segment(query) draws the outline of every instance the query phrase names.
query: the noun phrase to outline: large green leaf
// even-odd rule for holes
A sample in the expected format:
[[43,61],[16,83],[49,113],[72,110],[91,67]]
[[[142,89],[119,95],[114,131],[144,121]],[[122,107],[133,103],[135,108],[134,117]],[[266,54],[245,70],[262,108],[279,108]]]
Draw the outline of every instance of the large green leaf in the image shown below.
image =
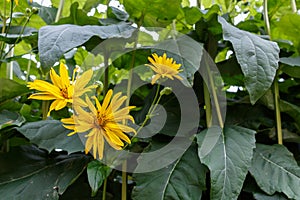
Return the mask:
[[197,155],[196,145],[192,145],[181,157],[172,164],[167,167],[163,168],[159,170],[147,173],[137,174],[133,175],[136,185],[133,190],[132,198],[137,200],[146,199],[153,199],[157,200],[161,199],[173,199],[179,200],[184,199],[193,200],[197,200],[201,199],[202,191],[205,190],[205,179],[207,170],[206,167],[201,164]]
[[275,145],[271,146],[269,145],[257,144],[254,153],[252,163],[250,170],[251,175],[254,177],[259,187],[265,192],[270,195],[274,194],[276,192],[282,192],[290,198],[295,199],[299,199],[300,195],[299,184],[300,186],[300,168],[294,158],[291,152],[289,152],[287,148],[281,145]]
[[83,151],[84,147],[78,135],[68,136],[67,135],[71,131],[64,128],[61,122],[57,120],[44,120],[42,121],[28,123],[17,129],[19,131],[33,143],[37,145],[41,148],[51,151],[55,149],[60,149],[68,151],[68,153],[71,153],[79,151]]
[[73,48],[81,45],[88,41],[88,40],[94,36],[100,37],[101,39],[116,38],[129,38],[132,34],[135,29],[127,23],[121,23],[116,25],[102,26],[84,26],[68,25],[50,26],[46,26],[42,27],[39,31],[39,39],[38,43],[41,63],[43,67],[46,71],[56,62],[57,62],[62,55]]
[[1,199],[13,200],[20,200],[24,199],[37,200],[41,199],[58,200],[60,195],[65,191],[67,187],[75,181],[78,176],[82,173],[90,159],[88,156],[77,154],[79,155],[74,154],[69,156],[61,155],[54,157],[50,157],[46,152],[31,146],[24,146],[20,148],[12,148],[10,152],[5,154],[0,154],[0,161],[1,165],[0,172],[0,187]]
[[0,78],[0,105],[4,103],[6,101],[12,99],[21,95],[27,94],[29,91],[29,89],[24,85],[18,83],[12,80],[3,78]]
[[137,23],[140,23],[140,20],[142,20],[144,26],[147,27],[156,27],[165,26],[171,23],[173,19],[175,19],[177,16],[180,10],[181,6],[181,0],[171,0],[167,1],[163,0],[138,0],[140,1],[132,0],[123,0],[123,2],[125,9],[129,14],[132,19]]
[[88,179],[90,186],[92,190],[92,196],[94,196],[96,195],[98,190],[102,185],[104,181],[109,175],[111,173],[112,169],[105,165],[101,162],[97,160],[94,160],[88,164],[87,171]]
[[255,146],[255,132],[252,130],[236,126],[228,126],[222,130],[218,127],[212,127],[202,132],[197,135],[198,150],[198,154],[202,163],[208,166],[210,170],[211,180],[211,199],[219,200],[236,199],[241,191],[243,183],[248,172],[248,167],[250,166],[254,148]]
[[263,39],[256,35],[239,29],[233,26],[226,22],[224,18],[219,17],[218,21],[222,24],[223,30],[223,39],[231,42],[233,46],[237,59],[241,67],[243,73],[245,77],[245,85],[250,95],[250,100],[253,105],[271,86],[275,76],[278,67],[279,57],[279,49],[278,45],[274,42],[268,41]]

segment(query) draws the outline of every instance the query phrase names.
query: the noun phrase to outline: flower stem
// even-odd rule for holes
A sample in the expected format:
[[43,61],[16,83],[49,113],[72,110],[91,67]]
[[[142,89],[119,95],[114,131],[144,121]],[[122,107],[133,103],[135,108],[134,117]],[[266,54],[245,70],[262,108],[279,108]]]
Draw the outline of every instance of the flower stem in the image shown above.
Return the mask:
[[105,200],[106,198],[107,182],[107,177],[106,177],[103,184],[102,198],[102,200]]
[[[160,84],[158,84],[157,87],[156,93],[154,98],[148,111],[143,122],[137,131],[136,136],[146,124],[147,122],[151,117],[156,108],[158,103],[159,103],[160,100],[162,95],[161,96],[159,92],[160,88]],[[132,140],[134,138],[133,136]],[[159,99],[158,97],[159,94]]]
[[61,16],[63,9],[65,0],[64,2],[64,0],[60,0],[59,6],[58,9],[55,20],[55,23],[58,22]]

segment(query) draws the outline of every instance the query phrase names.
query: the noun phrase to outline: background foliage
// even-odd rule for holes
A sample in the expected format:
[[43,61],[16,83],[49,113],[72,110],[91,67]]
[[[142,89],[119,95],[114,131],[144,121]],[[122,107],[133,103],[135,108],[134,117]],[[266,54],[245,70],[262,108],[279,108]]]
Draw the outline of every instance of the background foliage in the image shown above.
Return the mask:
[[[64,7],[60,6],[60,1],[52,0],[52,6],[47,7],[31,1],[24,0],[14,1],[0,0],[1,15],[0,52],[0,192],[2,199],[98,199],[103,196],[109,199],[120,199],[122,195],[121,188],[122,181],[121,172],[110,169],[83,152],[84,148],[78,137],[66,137],[69,131],[64,128],[59,120],[70,115],[67,108],[54,112],[48,120],[43,120],[43,105],[41,101],[26,99],[32,93],[26,88],[26,83],[35,79],[48,79],[48,72],[53,65],[63,59],[72,70],[76,65],[85,70],[104,63],[104,58],[91,52],[94,47],[110,38],[125,39],[129,42],[137,27],[160,27],[170,30],[176,30],[202,44],[216,64],[223,78],[228,103],[225,126],[210,126],[208,104],[205,100],[205,85],[201,76],[195,73],[195,63],[200,63],[201,54],[183,39],[177,38],[176,42],[181,43],[183,56],[189,56],[194,63],[181,63],[185,71],[182,75],[192,86],[198,97],[199,108],[202,112],[197,133],[191,146],[179,159],[167,167],[156,171],[142,174],[128,173],[127,199],[259,199],[300,199],[299,187],[300,183],[300,106],[299,102],[300,74],[300,15],[292,4],[300,5],[300,1],[274,0],[270,1],[254,0],[217,1],[203,0],[193,7],[188,0],[143,0],[139,1],[131,0],[113,1],[105,0],[80,0],[64,1]],[[133,151],[147,151],[157,149],[171,141],[181,115],[176,108],[177,102],[167,101],[169,97],[161,101],[171,115],[164,128],[153,137],[143,140],[135,140],[129,148]],[[130,52],[110,63],[108,85],[113,86],[128,78],[129,64],[135,55],[135,66],[146,63],[151,51],[147,47],[137,50],[135,54]],[[138,108],[133,114],[137,123],[141,123],[152,101],[154,87],[149,85],[136,91],[130,102]],[[143,32],[142,38],[151,38],[148,32]],[[139,79],[146,79],[152,75],[143,74]],[[108,48],[116,48],[118,44],[111,44]]]

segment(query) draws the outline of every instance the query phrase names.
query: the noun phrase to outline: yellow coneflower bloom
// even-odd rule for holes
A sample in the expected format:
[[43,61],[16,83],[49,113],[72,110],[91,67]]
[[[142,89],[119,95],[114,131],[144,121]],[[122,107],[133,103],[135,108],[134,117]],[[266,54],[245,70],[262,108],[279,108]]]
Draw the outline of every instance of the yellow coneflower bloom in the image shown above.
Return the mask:
[[153,52],[152,57],[148,57],[148,59],[152,65],[146,64],[146,66],[149,66],[156,74],[152,79],[151,84],[154,84],[160,77],[164,78],[166,77],[173,80],[174,78],[172,77],[174,77],[180,80],[182,80],[184,79],[177,74],[181,71],[183,71],[179,69],[181,66],[181,64],[176,64],[176,61],[173,60],[173,58],[167,58],[166,52],[165,54],[164,52],[163,56],[158,56],[155,52],[154,54]]
[[128,133],[133,132],[135,135],[136,133],[135,129],[121,123],[124,120],[131,120],[133,123],[134,121],[133,117],[129,113],[130,109],[134,108],[134,106],[128,106],[120,109],[121,106],[127,98],[126,96],[121,96],[121,92],[117,93],[112,97],[114,91],[109,90],[106,95],[101,105],[96,97],[93,97],[96,103],[96,107],[86,95],[86,102],[90,111],[87,111],[80,107],[76,107],[75,114],[72,118],[64,119],[60,120],[65,124],[64,126],[69,129],[74,130],[74,132],[70,133],[68,136],[75,134],[77,131],[82,133],[88,131],[89,133],[84,136],[88,138],[85,145],[85,151],[86,155],[92,148],[93,150],[93,155],[95,159],[98,157],[101,159],[103,158],[104,144],[104,140],[106,140],[110,146],[117,150],[121,150],[124,145],[124,141],[130,144],[131,142],[127,135],[124,133]]
[[51,105],[49,109],[48,116],[52,110],[59,110],[65,107],[69,103],[73,103],[73,101],[77,101],[76,105],[87,106],[84,102],[80,97],[83,93],[90,91],[95,86],[90,86],[86,87],[91,78],[93,73],[91,69],[82,74],[82,76],[76,80],[74,80],[75,74],[75,69],[74,72],[73,77],[71,81],[69,80],[68,71],[65,65],[62,62],[59,69],[61,75],[59,76],[52,67],[50,71],[50,76],[52,84],[48,82],[41,80],[34,80],[33,82],[29,82],[27,86],[31,89],[35,89],[41,92],[33,94],[28,99],[47,100],[54,100]]

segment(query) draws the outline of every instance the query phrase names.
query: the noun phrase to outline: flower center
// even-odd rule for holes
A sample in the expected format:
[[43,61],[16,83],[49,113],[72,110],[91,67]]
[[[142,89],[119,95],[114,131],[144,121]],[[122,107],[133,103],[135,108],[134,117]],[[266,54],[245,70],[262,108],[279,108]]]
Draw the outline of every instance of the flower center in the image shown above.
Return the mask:
[[61,88],[61,93],[64,98],[67,99],[69,98],[68,93],[68,88],[63,88],[62,90]]

